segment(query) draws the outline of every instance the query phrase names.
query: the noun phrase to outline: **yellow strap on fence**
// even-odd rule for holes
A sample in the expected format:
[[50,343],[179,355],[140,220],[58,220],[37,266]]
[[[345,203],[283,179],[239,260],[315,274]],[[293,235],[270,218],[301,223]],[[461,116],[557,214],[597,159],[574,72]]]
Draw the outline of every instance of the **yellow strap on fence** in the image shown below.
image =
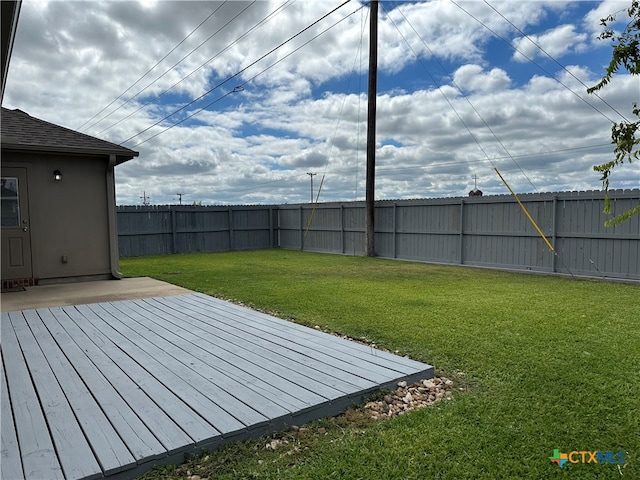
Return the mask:
[[310,217],[304,234],[304,239],[306,239],[308,233],[312,223],[313,219],[318,203],[320,194],[325,177],[325,175],[323,175],[319,186],[318,191]]
[[500,178],[508,189],[512,195],[516,200],[527,217],[552,252],[556,252],[555,251],[552,245],[539,227],[535,221],[531,216],[525,207],[521,202],[518,197],[500,173],[497,168],[494,167],[494,169]]

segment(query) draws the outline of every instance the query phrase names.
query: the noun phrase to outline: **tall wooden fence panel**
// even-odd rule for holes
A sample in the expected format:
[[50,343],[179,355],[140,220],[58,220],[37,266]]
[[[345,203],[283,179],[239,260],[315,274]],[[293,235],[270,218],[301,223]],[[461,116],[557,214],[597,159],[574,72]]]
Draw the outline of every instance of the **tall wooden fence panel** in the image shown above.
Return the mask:
[[[563,192],[523,195],[519,198],[555,250],[550,250],[513,197],[506,195],[479,197],[385,201],[375,202],[375,238],[376,254],[381,257],[429,262],[479,266],[640,280],[640,214],[613,228],[604,227],[604,195],[600,192]],[[118,207],[119,248],[121,256],[133,256],[207,251],[211,252],[279,247],[312,251],[357,255],[364,255],[365,206],[363,202],[336,203],[256,206],[204,207],[167,206],[147,207]],[[640,203],[640,190],[610,192],[614,212],[620,213]]]
[[172,206],[121,206],[117,208],[119,249],[123,257],[198,252],[213,252],[267,248],[273,248],[275,236],[274,220],[276,207],[266,206],[213,207]]
[[[640,214],[615,227],[604,227],[604,193],[597,191],[530,194],[520,196],[522,203],[553,247],[551,251],[514,198],[507,195],[375,202],[375,246],[377,256],[418,261],[561,273],[640,280]],[[318,204],[315,209],[312,205],[279,205],[278,210],[279,247],[360,255],[364,253],[364,222],[365,208],[363,202]],[[640,190],[610,192],[614,213],[620,213],[640,203]]]

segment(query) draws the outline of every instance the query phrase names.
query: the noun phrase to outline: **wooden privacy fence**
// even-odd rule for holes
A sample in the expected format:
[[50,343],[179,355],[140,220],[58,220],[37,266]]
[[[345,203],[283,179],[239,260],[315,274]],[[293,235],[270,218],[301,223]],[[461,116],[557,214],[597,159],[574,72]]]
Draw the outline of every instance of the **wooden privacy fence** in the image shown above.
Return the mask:
[[245,250],[275,247],[275,226],[277,206],[198,207],[169,205],[167,206],[117,206],[118,235],[120,255],[124,257],[197,252],[215,252],[235,250]]
[[[389,201],[375,202],[375,236],[376,254],[381,257],[439,263],[456,264],[640,280],[640,216],[636,216],[621,225],[611,228],[604,227],[604,195],[600,192],[564,192],[521,195],[520,199],[553,246],[558,255],[550,251],[513,198],[509,195]],[[315,212],[312,204],[217,207],[118,207],[118,220],[120,253],[124,256],[212,251],[239,250],[276,247],[333,253],[364,255],[364,202],[318,203]],[[619,213],[640,203],[640,190],[610,192],[614,211]]]

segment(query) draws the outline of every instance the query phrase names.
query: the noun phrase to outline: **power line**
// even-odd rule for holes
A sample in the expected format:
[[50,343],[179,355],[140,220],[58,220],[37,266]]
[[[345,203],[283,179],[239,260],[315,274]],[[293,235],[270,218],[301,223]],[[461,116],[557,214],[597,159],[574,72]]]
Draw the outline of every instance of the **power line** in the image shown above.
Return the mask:
[[[255,0],[248,5],[229,20],[221,27],[206,39],[184,56],[180,60],[174,64],[152,82],[133,96],[123,103],[102,119],[92,125],[93,127],[123,107],[129,102],[140,95],[162,78],[177,67],[181,63],[215,36],[239,17],[252,6],[256,3],[257,0]],[[98,135],[108,130],[119,123],[118,121],[117,123],[98,132]]]
[[258,28],[259,28],[283,11],[297,0],[287,0],[285,3],[278,7],[250,29],[224,48],[206,61],[187,75],[152,99],[145,103],[144,103],[132,112],[98,133],[99,134],[109,130],[131,117],[138,112],[149,105],[157,101],[174,88],[196,73],[233,46],[240,42],[245,37]]
[[[511,155],[507,148],[497,136],[493,130],[460,87],[456,83],[452,76],[443,65],[435,54],[409,21],[401,10],[402,9],[398,9],[399,12],[436,61],[440,67],[447,75],[450,79],[452,83],[460,92],[463,97],[503,149],[536,191],[537,189],[531,180],[517,162]],[[442,95],[452,109],[471,137],[488,160],[491,160],[488,154],[481,144],[477,137],[473,134],[470,128],[445,94],[439,86],[438,90]],[[409,43],[393,20],[389,17],[392,23],[414,54],[417,60],[436,85],[438,84]]]
[[[270,66],[266,69],[261,72],[257,75],[253,77],[252,78],[251,80],[255,79],[257,76],[263,73],[269,68],[273,67],[275,64],[274,62],[274,64]],[[505,158],[520,157],[525,155],[518,156],[516,155],[517,156],[499,157],[493,157],[494,160],[500,158]],[[492,159],[483,151],[487,157],[487,160],[477,160],[480,161],[491,161]],[[278,182],[285,181],[284,179],[279,179],[281,180],[275,180],[272,182],[267,182],[270,183],[274,183]],[[575,150],[580,149],[587,148],[589,147],[578,147],[580,148],[572,149],[564,149],[567,150]],[[427,168],[433,166],[432,165],[421,167],[414,167],[417,168]],[[255,63],[251,65],[250,65],[244,69],[243,68],[243,72],[245,69],[250,67],[255,64]],[[227,96],[234,92],[233,91],[228,93],[224,96]],[[387,169],[382,168],[385,170],[394,170],[393,168]],[[449,165],[449,163],[444,163],[441,165]],[[211,102],[214,103],[220,100],[220,99],[215,100],[217,101]],[[398,167],[398,169],[402,169],[404,167]],[[199,113],[202,109],[200,109],[199,112],[196,112],[196,114]],[[529,155],[537,155],[535,154],[526,154]],[[151,139],[146,139],[145,142],[149,140]],[[607,146],[610,144],[603,144]],[[415,168],[413,167],[406,167],[409,168]],[[205,108],[207,108],[208,107],[204,107],[203,109]],[[464,162],[459,162],[462,163],[466,163]],[[183,122],[180,122],[177,124],[181,123]],[[542,155],[544,154],[540,154],[538,155]],[[242,70],[241,72],[238,73],[242,73]],[[135,138],[135,135],[134,137],[131,138]],[[413,27],[414,26],[410,27],[413,28]],[[318,38],[316,37],[315,37],[313,38]],[[187,118],[192,118],[190,117],[189,117]],[[164,133],[162,132],[161,132],[159,133]],[[140,143],[145,143],[143,142],[142,142]],[[508,150],[507,153],[509,153]],[[300,175],[305,175],[303,174],[302,174]],[[247,83],[246,81],[245,84]],[[183,120],[184,121],[187,119]],[[293,51],[292,53],[294,53]],[[283,58],[282,60],[284,60]],[[278,63],[277,61],[276,63]],[[535,63],[534,61],[533,63]],[[231,78],[233,78],[232,76]],[[209,105],[211,105],[210,103]],[[176,111],[175,113],[177,113]],[[168,118],[167,116],[166,118]],[[153,138],[152,136],[151,138]],[[253,188],[252,186],[251,188]],[[396,27],[397,29],[397,26]],[[415,29],[414,30],[415,32]],[[405,40],[406,42],[406,39]],[[415,52],[414,53],[415,55]],[[481,149],[482,151],[482,148]],[[534,187],[535,189],[535,186]]]
[[510,42],[492,29],[476,17],[461,6],[457,4],[455,0],[451,0],[452,3],[461,10],[510,47],[529,61],[535,65],[552,79],[558,83],[571,93],[598,113],[610,122],[615,124],[615,122],[599,109],[577,93],[538,63],[521,51]]
[[[586,84],[552,56],[541,46],[531,38],[493,6],[485,0],[483,1],[486,4],[501,17],[506,21],[521,34],[542,52],[572,77],[586,88],[590,88]],[[616,113],[623,119],[628,122],[628,119],[614,107],[595,92],[593,94]]]
[[[360,38],[360,43],[354,59],[348,81],[345,90],[348,94],[356,69],[356,64],[359,58],[362,62],[362,41],[366,25],[366,20],[369,15],[369,10],[365,8],[366,16],[361,17]],[[323,174],[323,180],[325,175],[333,154],[333,150],[339,127],[344,111],[348,95],[344,95],[339,114],[336,123],[332,140],[330,144],[328,157]],[[361,72],[362,66],[360,63],[359,71],[360,75],[359,77],[360,81],[358,89],[358,105],[357,128],[357,145],[359,145],[360,135],[360,104],[361,94]],[[356,149],[356,166],[358,163],[358,149]],[[357,195],[357,170],[356,172],[356,197]]]
[[[164,56],[149,69],[123,92],[107,105],[77,128],[76,130],[80,130],[88,123],[95,118],[121,98],[128,92],[153,70],[172,53],[190,37],[220,9],[227,3],[226,1],[219,6],[204,20],[184,38],[177,44]],[[116,111],[116,109],[100,120],[89,127],[90,128],[101,122]],[[129,99],[117,109],[120,108],[134,98],[135,96]]]
[[[505,156],[503,157],[483,158],[435,163],[431,163],[428,165],[415,165],[406,167],[396,166],[380,166],[379,171],[386,172],[421,170],[434,168],[485,162],[489,164],[493,160],[509,159]],[[280,178],[254,183],[248,186],[244,187],[235,186],[216,190],[217,193],[226,193],[230,192],[235,193],[254,192],[261,187],[273,186],[279,184],[284,184],[297,182],[308,173],[292,173]],[[550,156],[582,150],[589,150],[599,148],[609,147],[610,143],[602,143],[579,147],[560,149],[536,153],[527,153],[513,156],[517,158]],[[350,174],[355,171],[357,167],[344,167],[328,170],[332,174],[337,174],[343,176]],[[461,177],[467,174],[460,174]]]
[[[380,166],[379,171],[386,172],[421,170],[456,165],[460,165],[483,162],[491,163],[492,161],[510,158],[507,156],[502,157],[483,158],[435,163],[431,163],[428,165],[416,165],[404,167],[398,166]],[[279,183],[291,182],[308,174],[306,173],[292,173],[285,177],[258,183],[254,183],[247,187],[239,187],[235,186],[230,188],[217,190],[217,193],[255,191],[257,187],[267,186],[272,186]],[[551,156],[574,151],[608,147],[611,145],[606,143],[604,144],[597,144],[581,147],[561,149],[537,153],[532,153],[517,155],[513,155],[517,158]],[[357,170],[357,167],[343,167],[329,170],[330,173],[344,176]]]
[[[605,143],[581,147],[568,148],[536,153],[530,153],[508,156],[477,158],[472,158],[465,160],[449,161],[437,163],[430,163],[427,165],[395,166],[389,166],[381,165],[379,171],[389,172],[402,171],[421,170],[456,165],[475,164],[485,162],[493,165],[495,161],[514,158],[526,158],[533,157],[538,158],[542,157],[555,156],[559,155],[563,153],[568,153],[581,150],[591,150],[597,148],[601,148],[610,147],[610,143]],[[333,173],[340,172],[351,172],[357,169],[357,167],[346,167],[341,169],[332,170]]]
[[[177,122],[132,147],[132,149],[150,140],[167,131],[193,117],[214,104],[233,93],[235,93],[241,89],[256,78],[297,52],[302,48],[364,7],[361,6],[348,15],[339,20],[293,50],[281,58],[241,84],[236,86],[233,90],[213,101]],[[240,70],[197,98],[135,135],[120,143],[121,145],[138,136],[196,102],[200,100],[210,93],[241,74],[291,41],[351,1],[347,0],[326,14],[291,37],[272,49],[250,64]]]
[[290,176],[283,178],[276,179],[258,183],[254,183],[247,187],[238,187],[236,186],[223,189],[216,190],[216,193],[233,192],[235,193],[249,191],[255,191],[256,187],[267,186],[267,185],[271,186],[278,183],[285,182],[291,182],[299,177],[303,177],[307,173],[299,173],[293,174],[293,172]]

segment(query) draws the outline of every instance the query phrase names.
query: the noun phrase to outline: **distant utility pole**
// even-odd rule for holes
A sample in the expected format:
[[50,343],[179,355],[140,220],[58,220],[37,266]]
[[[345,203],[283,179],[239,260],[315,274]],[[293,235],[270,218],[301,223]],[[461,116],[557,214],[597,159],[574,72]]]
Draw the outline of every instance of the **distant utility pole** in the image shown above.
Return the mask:
[[187,194],[185,193],[176,193],[176,194],[179,198],[179,204],[182,205],[182,197]]
[[145,191],[143,191],[143,196],[139,197],[142,199],[143,199],[143,204],[144,206],[148,206],[150,203],[150,197],[147,196]]
[[365,213],[365,242],[366,240],[365,252],[366,256],[375,256],[374,234],[375,180],[375,157],[376,135],[376,108],[377,86],[377,70],[378,14],[378,0],[372,0],[370,3],[370,33],[369,56],[368,91],[367,148],[367,155]]
[[313,203],[313,196],[314,192],[313,185],[313,176],[317,175],[317,173],[315,173],[307,172],[307,173],[310,177],[311,182],[310,187],[310,203]]

